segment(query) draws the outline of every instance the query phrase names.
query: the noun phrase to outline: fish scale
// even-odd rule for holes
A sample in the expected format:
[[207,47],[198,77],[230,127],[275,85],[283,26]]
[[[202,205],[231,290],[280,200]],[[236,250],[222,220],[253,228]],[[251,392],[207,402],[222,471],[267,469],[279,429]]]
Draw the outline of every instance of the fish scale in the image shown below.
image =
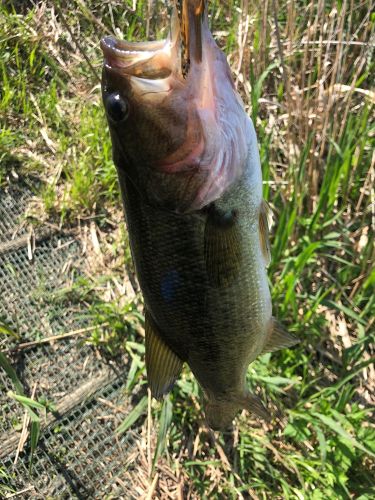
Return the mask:
[[[262,176],[255,130],[234,87],[227,62],[211,36],[203,0],[185,1],[183,10],[185,35],[189,45],[189,71],[184,76],[178,62],[181,39],[175,10],[170,37],[163,43],[141,45],[138,58],[135,44],[106,38],[101,42],[105,58],[102,89],[112,141],[114,159],[118,173],[133,260],[145,303],[146,363],[148,381],[153,395],[158,398],[170,391],[186,361],[205,393],[205,411],[208,424],[214,429],[228,429],[239,409],[245,408],[267,419],[269,414],[259,399],[247,390],[246,381],[247,366],[261,353],[293,345],[297,340],[285,331],[273,317],[266,268],[269,258],[267,207],[262,198]],[[151,95],[143,90],[151,85],[155,92]],[[155,76],[151,84],[148,78],[151,73]],[[150,58],[144,56],[149,48]]]
[[[267,331],[271,317],[271,304],[265,267],[259,241],[256,203],[261,204],[259,191],[253,200],[255,190],[249,189],[254,177],[254,158],[249,154],[248,166],[243,177],[218,204],[224,211],[239,206],[239,220],[244,229],[242,234],[243,258],[238,277],[231,286],[220,288],[211,285],[207,273],[203,249],[204,233],[207,215],[200,213],[186,216],[160,211],[144,203],[120,171],[120,184],[127,216],[130,241],[138,277],[147,309],[155,320],[166,342],[181,359],[187,362],[206,392],[225,399],[225,394],[235,391],[245,393],[245,377],[248,364],[261,352],[267,337]],[[163,297],[161,287],[164,277],[170,270],[171,263],[180,281],[176,287],[174,299],[166,301]],[[256,166],[260,169],[259,159]]]

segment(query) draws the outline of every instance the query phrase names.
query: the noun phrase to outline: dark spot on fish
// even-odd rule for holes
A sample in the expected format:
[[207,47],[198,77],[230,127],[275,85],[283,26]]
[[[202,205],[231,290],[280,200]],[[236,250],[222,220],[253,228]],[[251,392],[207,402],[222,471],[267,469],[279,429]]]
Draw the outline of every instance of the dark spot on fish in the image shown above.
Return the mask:
[[175,297],[177,292],[180,287],[181,283],[181,278],[179,273],[175,270],[170,270],[163,276],[160,287],[162,296],[164,300],[168,303],[172,301]]
[[207,208],[207,212],[209,216],[211,223],[218,226],[220,228],[228,228],[234,225],[238,218],[238,209],[233,209],[224,211],[219,209],[213,204],[212,204]]
[[121,97],[119,93],[111,93],[105,100],[105,105],[108,117],[114,122],[117,123],[124,121],[128,117],[129,113],[129,108],[126,100]]

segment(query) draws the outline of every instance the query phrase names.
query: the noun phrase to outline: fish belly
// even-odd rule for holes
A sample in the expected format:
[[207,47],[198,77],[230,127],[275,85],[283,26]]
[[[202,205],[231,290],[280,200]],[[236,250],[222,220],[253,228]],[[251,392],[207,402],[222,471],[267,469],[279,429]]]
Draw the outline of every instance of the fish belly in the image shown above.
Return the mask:
[[223,210],[238,208],[238,221],[242,256],[238,274],[232,283],[222,287],[213,286],[208,277],[204,251],[204,234],[207,216],[202,213],[179,215],[155,209],[144,203],[129,181],[119,173],[132,252],[138,278],[144,296],[145,306],[155,322],[164,341],[182,360],[187,362],[207,394],[225,394],[243,389],[248,364],[261,352],[265,342],[271,317],[271,303],[264,260],[260,247],[258,218],[261,199],[261,174],[254,167],[254,161],[249,161],[249,168],[237,185],[218,202],[219,208]]

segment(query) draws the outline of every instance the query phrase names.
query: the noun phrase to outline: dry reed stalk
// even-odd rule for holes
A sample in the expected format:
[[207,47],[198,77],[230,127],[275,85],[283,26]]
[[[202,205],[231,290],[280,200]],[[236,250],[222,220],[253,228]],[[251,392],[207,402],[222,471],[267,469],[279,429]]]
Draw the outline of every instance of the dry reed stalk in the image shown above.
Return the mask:
[[3,498],[7,499],[16,498],[22,498],[21,495],[24,495],[22,494],[32,491],[30,490],[35,490],[34,486],[30,486],[26,488],[25,488],[14,493],[8,494]]
[[[354,62],[353,66],[356,68],[350,87],[351,87],[351,91],[346,94],[344,98],[344,101],[346,104],[342,120],[340,120],[341,125],[339,131],[337,135],[337,141],[340,142],[343,136],[345,128],[346,121],[350,111],[351,101],[355,87],[355,85],[367,61],[368,53],[369,49],[374,48],[375,44],[375,35],[374,28],[368,23],[365,28],[363,38],[365,41],[369,35],[369,42],[363,45],[360,53]],[[351,12],[351,18],[352,16],[352,10]],[[366,17],[370,15],[368,13]],[[337,125],[335,122],[335,128]],[[370,30],[372,33],[370,34]]]
[[[244,56],[244,52],[248,36],[249,28],[249,21],[248,4],[248,0],[241,0],[241,13],[239,25],[238,30],[238,37],[239,55],[238,59],[237,68],[235,71],[236,79],[235,83],[237,88],[240,75]],[[245,22],[242,21],[245,17]]]
[[147,389],[148,403],[147,424],[147,455],[148,473],[148,477],[151,478],[152,476],[152,464],[151,443],[151,437],[152,421],[151,408],[152,396],[150,388]]
[[263,4],[261,9],[262,17],[262,29],[260,34],[259,47],[259,53],[260,65],[259,69],[261,75],[268,65],[267,56],[267,44],[268,22],[268,8],[269,0],[265,0]]
[[[325,147],[327,142],[328,132],[329,125],[331,121],[331,111],[334,105],[334,100],[333,89],[338,77],[340,70],[340,65],[342,54],[342,42],[344,30],[343,30],[346,13],[347,1],[348,0],[344,0],[338,22],[337,32],[338,32],[340,44],[335,47],[336,49],[335,57],[332,70],[330,84],[327,91],[328,97],[327,105],[326,106],[324,119],[321,136],[321,140],[319,152],[319,159],[322,160],[325,151]],[[335,119],[337,117],[334,112]]]
[[[322,90],[325,78],[324,71],[327,66],[327,59],[322,64],[323,52],[323,47],[322,43],[323,37],[323,32],[319,29],[318,52],[318,57],[315,56],[314,50],[310,51],[307,45],[304,50],[309,52],[310,58],[305,69],[314,67],[314,60],[317,59],[317,86],[316,99],[311,103],[316,111],[316,117],[310,121],[308,120],[306,128],[306,140],[310,135],[310,130],[312,134],[311,152],[315,151],[318,141],[318,135],[313,131],[319,130],[318,121],[320,114],[324,112],[324,105],[323,98],[324,94]],[[325,0],[319,0],[313,26],[311,30],[315,42],[323,11],[325,6]],[[312,179],[316,174],[316,156],[312,154],[308,165],[308,173],[307,178]],[[312,95],[308,92],[306,96],[306,104],[305,111],[310,117],[310,102]],[[313,87],[313,71],[310,68],[307,85],[310,92]],[[310,191],[311,195],[310,202],[310,209],[313,210],[317,195],[316,191]],[[329,44],[325,51],[324,57],[328,59],[329,49]]]
[[286,125],[287,151],[288,157],[294,158],[297,152],[295,148],[295,144],[292,140],[291,131],[291,118],[293,114],[291,104],[291,100],[290,77],[288,69],[284,59],[283,47],[281,41],[281,37],[279,28],[278,15],[278,5],[277,0],[272,0],[272,7],[274,22],[275,33],[277,44],[280,61],[282,70],[282,76],[284,84],[284,90],[286,97],[287,118]]
[[34,341],[31,341],[19,344],[13,348],[7,349],[2,352],[17,351],[36,346],[57,341],[75,336],[82,335],[83,333],[87,333],[95,330],[96,329],[105,327],[110,324],[106,322],[100,325],[92,326],[72,331],[62,334],[55,335],[38,340]]
[[[304,118],[304,111],[305,91],[306,93],[305,84],[305,79],[307,71],[307,60],[309,53],[308,47],[311,42],[311,35],[312,31],[309,29],[307,29],[307,36],[305,48],[303,54],[300,91],[301,92],[300,111],[299,119],[301,124],[301,135],[306,143],[308,136],[308,127],[306,127],[306,123],[308,123]],[[309,10],[309,16],[307,24],[307,28],[311,25],[313,16],[313,3],[310,3]]]
[[[28,436],[28,428],[30,421],[30,417],[29,413],[27,409],[25,409],[22,426],[22,430],[20,436],[13,464],[16,465],[19,457],[19,454],[22,452]],[[35,382],[33,386],[30,398],[32,400],[34,400],[37,386],[37,382]]]

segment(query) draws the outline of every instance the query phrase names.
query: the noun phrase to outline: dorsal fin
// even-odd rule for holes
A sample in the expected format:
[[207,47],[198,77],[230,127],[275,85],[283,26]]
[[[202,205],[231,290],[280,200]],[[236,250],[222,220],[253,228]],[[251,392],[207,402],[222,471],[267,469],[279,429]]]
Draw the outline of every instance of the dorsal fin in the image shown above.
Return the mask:
[[182,369],[183,363],[179,357],[172,351],[162,339],[153,320],[147,311],[145,315],[146,357],[146,366],[148,383],[152,394],[157,399],[168,393],[172,388]]
[[300,341],[288,332],[274,317],[272,317],[270,331],[268,338],[263,348],[262,353],[273,352],[285,348],[290,347],[294,345]]
[[259,216],[259,228],[260,242],[262,253],[264,257],[266,266],[268,266],[271,260],[271,256],[269,240],[269,230],[271,225],[272,217],[272,213],[270,208],[268,204],[265,200],[262,200]]

